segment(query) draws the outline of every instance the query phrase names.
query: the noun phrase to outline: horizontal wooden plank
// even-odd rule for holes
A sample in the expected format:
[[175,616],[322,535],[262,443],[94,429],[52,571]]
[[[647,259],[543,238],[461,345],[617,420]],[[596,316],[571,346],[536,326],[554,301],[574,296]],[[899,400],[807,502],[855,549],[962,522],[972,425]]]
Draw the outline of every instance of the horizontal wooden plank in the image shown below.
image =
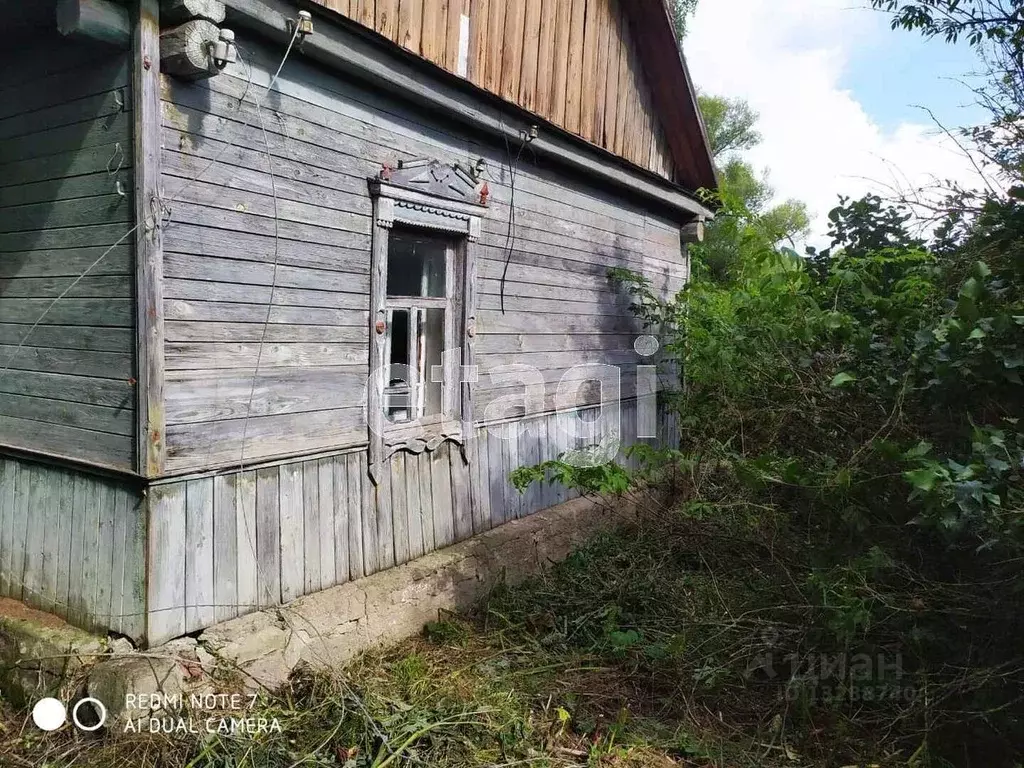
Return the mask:
[[[110,51],[96,48],[88,64],[66,72],[58,72],[37,80],[31,80],[32,87],[28,87],[25,78],[0,91],[0,120],[13,115],[28,113],[114,89],[130,87],[130,69],[127,55],[110,56]],[[10,98],[16,91],[18,97]],[[48,50],[56,50],[51,45]]]
[[276,266],[272,263],[167,252],[165,256],[165,277],[215,281],[226,283],[243,283],[253,286],[264,286],[275,285],[281,288],[294,288],[367,294],[369,290],[368,260],[365,254],[361,255],[357,266],[355,258],[350,268],[361,270],[357,272],[339,272],[332,268],[311,267],[305,264],[296,266],[278,261]]
[[[0,208],[38,203],[48,203],[114,194],[118,194],[117,183],[126,197],[131,197],[134,177],[132,167],[129,163],[113,175],[105,170],[99,172],[62,178],[52,179],[13,186],[0,187]],[[0,216],[4,216],[5,212],[0,212]],[[117,167],[116,162],[112,169]]]
[[67,101],[48,107],[30,112],[21,112],[0,120],[0,141],[36,132],[43,126],[53,128],[89,120],[103,120],[121,112],[130,112],[132,108],[129,88],[116,88],[81,98]]
[[132,468],[134,452],[134,438],[86,430],[0,415],[0,445],[32,451],[40,451],[53,456],[63,457],[76,461],[84,461],[111,468],[127,470]]
[[366,442],[366,428],[361,408],[349,408],[340,410],[270,416],[191,424],[169,425],[166,432],[168,450],[167,469],[172,472],[236,465],[242,462],[290,456],[311,452],[355,446]]
[[[246,232],[271,238],[277,238],[279,242],[288,240],[351,249],[369,248],[368,218],[366,233],[318,226],[312,223],[250,213],[222,207],[201,205],[178,200],[170,202],[173,218],[164,233],[171,233],[177,228],[179,221],[233,232]],[[268,260],[273,261],[273,250]]]
[[334,235],[328,234],[322,230],[334,230],[368,236],[370,231],[369,212],[351,212],[366,199],[352,195],[347,197],[349,208],[342,209],[293,201],[279,196],[276,201],[268,188],[266,194],[226,187],[216,183],[201,181],[190,181],[182,188],[170,191],[170,198],[173,204],[185,202],[210,208],[248,214],[252,217],[263,217],[297,225],[303,225],[311,229],[309,241],[335,244]]
[[106,143],[78,150],[72,149],[40,157],[12,159],[3,166],[3,171],[0,175],[0,187],[37,183],[49,180],[60,180],[77,176],[98,173],[107,173],[108,168],[116,168],[121,158],[125,158],[125,170],[131,166],[128,142],[122,137],[110,137]]
[[0,392],[47,398],[69,402],[93,404],[112,408],[131,409],[135,395],[133,384],[126,380],[110,379],[103,379],[91,377],[8,369],[0,373]]
[[169,371],[165,383],[165,403],[167,424],[180,424],[285,414],[303,413],[362,406],[368,370],[361,366],[338,366],[327,368],[264,368],[254,377],[251,368],[225,371]]
[[108,275],[132,275],[134,259],[131,244],[124,244],[113,249],[101,247],[39,251],[29,251],[8,255],[0,259],[0,279],[13,278],[38,278],[42,277],[59,278],[76,278],[88,272],[86,279]]
[[40,325],[30,332],[31,324],[14,324],[5,322],[0,324],[0,344],[15,346],[22,344],[33,346],[86,351],[90,350],[131,354],[134,349],[134,330],[130,328],[113,328],[61,325]]
[[0,233],[0,253],[20,253],[39,250],[86,248],[98,246],[115,248],[129,241],[133,227],[122,223],[52,229],[48,230],[4,234]]
[[241,282],[226,282],[172,278],[166,278],[164,282],[164,295],[166,300],[181,299],[196,302],[238,303],[260,305],[264,308],[272,302],[276,306],[284,306],[362,310],[368,308],[368,296],[364,293],[353,293],[324,290],[311,290],[280,286],[246,284]]
[[[323,343],[364,343],[368,337],[368,328],[363,325],[341,326],[247,323],[230,323],[194,321],[170,321],[165,322],[165,338],[168,343],[225,342],[239,343],[263,341],[267,343],[306,342]],[[0,338],[2,338],[3,325],[0,325]]]
[[295,172],[300,166],[293,162],[287,167],[281,167],[283,162],[274,158],[270,166],[264,154],[262,161],[251,167],[240,167],[196,156],[165,150],[162,154],[162,173],[167,177],[185,180],[188,184],[197,176],[206,182],[221,186],[225,197],[230,199],[237,192],[250,192],[271,197],[276,193],[279,202],[286,201],[312,205],[345,213],[353,213],[368,217],[371,213],[371,205],[365,183],[359,185],[354,178],[344,177],[343,186],[319,186],[306,181],[304,177],[310,175]]
[[[581,292],[575,301],[551,298],[532,298],[505,294],[503,305],[506,313],[567,313],[582,316],[591,316],[596,331],[607,324],[600,318],[634,318],[633,313],[629,310],[628,299],[614,294],[608,294],[604,300],[593,298],[586,300],[586,294]],[[492,294],[481,294],[478,300],[479,311],[500,310],[502,306],[501,296]]]
[[[177,223],[165,231],[165,252],[170,276],[184,276],[199,264],[205,263],[206,271],[197,274],[215,279],[226,279],[237,270],[252,270],[259,284],[270,284],[273,264],[278,263],[280,277],[283,266],[305,267],[323,271],[343,272],[349,275],[362,275],[367,285],[369,279],[368,238],[358,242],[354,248],[326,246],[290,240],[275,240],[272,236],[260,235],[240,230],[234,231],[204,226]],[[252,264],[267,264],[271,271],[255,268]],[[332,280],[329,275],[317,273],[318,280]]]
[[0,174],[5,172],[3,166],[9,163],[66,152],[75,149],[84,149],[119,142],[124,146],[131,141],[132,114],[128,113],[118,113],[101,120],[87,120],[82,122],[35,132],[29,135],[8,139],[0,144]]
[[543,313],[502,314],[498,311],[490,310],[481,310],[477,317],[477,335],[490,334],[553,334],[580,333],[585,334],[601,332],[613,334],[640,333],[642,329],[639,320],[632,317],[621,316],[602,319],[594,316],[569,314]]
[[88,299],[66,298],[55,303],[50,299],[33,299],[0,297],[0,315],[6,322],[32,324],[38,321],[42,325],[84,325],[106,327],[134,327],[133,302],[129,299]]
[[127,223],[133,221],[134,211],[128,197],[112,193],[105,195],[80,199],[56,201],[9,207],[0,209],[0,233],[9,233],[65,227],[80,227],[98,224]]
[[118,435],[130,436],[134,434],[134,414],[132,408],[112,408],[37,397],[6,394],[0,400],[0,415],[49,424]]
[[367,331],[360,331],[360,343],[298,343],[266,342],[261,346],[257,343],[232,342],[228,343],[186,343],[169,341],[165,344],[166,368],[172,370],[254,368],[258,357],[260,368],[277,367],[297,368],[354,365],[364,368],[368,365],[369,336]]
[[637,334],[572,333],[535,335],[531,334],[484,334],[478,337],[476,344],[476,355],[547,352],[582,352],[608,350],[623,350],[632,349]]
[[0,278],[0,296],[7,298],[22,298],[51,299],[65,294],[66,298],[131,298],[133,288],[128,275],[95,275],[90,274],[84,277],[26,277]]
[[270,323],[283,323],[297,325],[346,325],[367,327],[370,312],[351,309],[308,308],[274,305],[269,308],[265,305],[237,303],[190,301],[179,299],[165,300],[165,319],[171,320],[206,321],[238,323],[259,323],[268,321],[268,313]]
[[[81,376],[96,376],[104,378],[129,379],[133,374],[133,354],[126,349],[122,352],[114,352],[74,349],[63,349],[25,345],[21,346],[0,344],[0,367],[43,372],[75,374]],[[37,337],[30,341],[39,341]]]

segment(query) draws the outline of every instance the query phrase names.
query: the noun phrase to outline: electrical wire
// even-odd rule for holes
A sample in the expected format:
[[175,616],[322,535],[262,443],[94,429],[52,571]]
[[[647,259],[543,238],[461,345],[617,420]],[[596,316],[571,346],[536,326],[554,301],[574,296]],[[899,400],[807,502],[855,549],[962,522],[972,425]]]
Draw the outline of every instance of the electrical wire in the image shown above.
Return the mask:
[[[515,242],[515,197],[516,193],[515,181],[518,170],[518,165],[524,149],[531,141],[528,132],[523,137],[514,161],[509,163],[510,187],[510,196],[508,222],[505,245],[505,259],[499,289],[500,312],[505,315],[505,308],[504,304],[507,275]],[[506,148],[506,155],[511,161],[511,152],[507,132],[503,130],[503,136]]]

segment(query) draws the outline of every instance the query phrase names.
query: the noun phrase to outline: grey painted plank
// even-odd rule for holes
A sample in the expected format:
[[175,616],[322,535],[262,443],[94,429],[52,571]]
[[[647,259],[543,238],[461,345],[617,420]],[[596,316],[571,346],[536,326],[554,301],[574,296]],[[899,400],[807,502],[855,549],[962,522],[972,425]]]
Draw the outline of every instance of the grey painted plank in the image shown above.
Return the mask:
[[0,400],[0,415],[32,420],[38,422],[106,433],[113,435],[131,436],[134,432],[131,411],[126,408],[110,408],[74,402],[7,394]]
[[59,228],[26,232],[0,234],[0,253],[19,253],[35,250],[41,250],[101,247],[115,248],[129,240],[133,228],[121,223]]
[[203,208],[186,206],[188,214],[201,214],[169,223],[165,232],[165,248],[171,269],[180,274],[187,274],[187,263],[211,259],[203,273],[215,276],[230,273],[229,261],[253,270],[256,284],[268,284],[272,278],[274,264],[278,264],[278,276],[288,284],[292,281],[290,270],[295,269],[295,282],[301,283],[309,274],[300,272],[302,268],[330,273],[322,276],[328,289],[344,274],[354,275],[358,285],[368,279],[368,267],[365,251],[369,244],[369,238],[358,238],[348,247],[310,243],[274,237],[274,232],[265,233],[218,227],[220,223]]
[[52,299],[22,298],[0,298],[0,315],[5,322],[14,323],[49,325],[82,325],[104,327],[132,327],[132,303],[131,299],[111,298],[82,299],[66,298],[54,303]]
[[280,472],[278,466],[256,470],[256,555],[258,594],[258,604],[262,607],[274,606],[281,602],[280,518],[279,507]]
[[369,313],[353,309],[309,308],[272,304],[268,313],[267,304],[249,304],[242,302],[213,302],[179,299],[168,299],[165,303],[166,317],[170,320],[246,323],[282,323],[300,325],[359,325],[365,328]]
[[388,461],[383,468],[381,477],[375,493],[376,505],[378,557],[377,565],[379,569],[383,570],[394,566],[396,555],[395,528],[393,523],[392,494],[392,482],[391,475],[394,461]]
[[303,466],[301,462],[283,464],[280,468],[280,539],[281,599],[285,602],[292,601],[304,593],[304,569],[312,565],[304,560],[305,520],[305,501],[303,493]]
[[85,583],[83,577],[83,561],[86,545],[87,519],[92,512],[92,503],[90,478],[83,473],[76,473],[73,482],[73,505],[69,557],[69,591],[65,616],[72,624],[81,624],[85,618],[85,605],[83,587]]
[[366,433],[361,408],[343,409],[227,420],[214,422],[167,426],[168,470],[179,470],[237,465],[241,461],[292,456],[324,450],[349,447],[365,443]]
[[333,535],[334,552],[335,558],[334,583],[340,584],[349,580],[350,569],[349,562],[350,551],[349,544],[349,511],[348,506],[349,498],[347,464],[347,459],[343,454],[330,459],[330,468],[333,478],[333,512],[332,519],[334,528]]
[[492,527],[497,527],[505,523],[509,519],[509,509],[506,499],[503,469],[505,463],[504,456],[504,441],[496,428],[492,429],[481,428],[486,435],[489,473],[487,478],[491,521]]
[[453,443],[449,443],[448,450],[452,488],[454,539],[459,542],[473,536],[473,522],[471,500],[471,490],[470,465],[464,460],[461,449]]
[[45,530],[47,526],[51,476],[55,474],[50,468],[42,465],[31,465],[27,472],[28,482],[26,516],[25,551],[21,573],[15,572],[21,579],[23,599],[33,605],[41,606],[46,604],[45,588],[44,557]]
[[76,199],[17,205],[0,208],[0,233],[12,233],[59,228],[81,227],[102,224],[125,223],[125,230],[129,228],[133,216],[128,197],[117,194],[114,189],[114,182],[112,178],[107,187],[95,196]]
[[60,103],[31,112],[22,112],[0,119],[0,141],[37,132],[40,126],[52,128],[90,120],[103,120],[120,112],[131,110],[131,104],[127,89],[120,88],[110,90]]
[[[122,54],[112,58],[107,50],[103,56],[96,56],[86,70],[78,66],[70,77],[66,72],[57,72],[46,78],[34,81],[30,89],[21,84],[14,84],[0,93],[9,96],[11,91],[18,90],[19,96],[16,102],[0,101],[0,119],[14,114],[31,112],[71,100],[129,85],[129,69],[126,56]],[[82,71],[88,71],[88,76],[82,77]]]
[[[339,326],[245,323],[170,321],[165,324],[169,357],[178,355],[178,349],[188,350],[197,343],[216,343],[229,342],[236,344],[262,341],[266,344],[310,342],[321,344],[353,343],[363,350],[367,337],[365,325]],[[0,323],[0,338],[3,338],[4,325]],[[366,364],[365,354],[359,363]]]
[[320,581],[318,589],[326,589],[336,583],[335,571],[336,567],[334,507],[334,474],[335,458],[318,459],[315,463],[316,468],[319,523],[318,543],[319,547]]
[[132,356],[126,352],[102,352],[87,350],[56,349],[38,346],[21,346],[0,344],[0,361],[7,368],[53,373],[70,373],[80,376],[92,376],[127,379],[132,376],[133,364]]
[[[166,387],[166,416],[168,424],[180,424],[252,417],[268,416],[359,407],[366,379],[366,369],[347,366],[337,366],[329,368],[272,368],[261,370],[254,378],[252,370],[238,369],[223,371],[168,371]],[[0,379],[0,392],[5,387]]]
[[[181,278],[165,278],[165,299],[180,299],[192,301],[215,302],[219,305],[237,303],[266,305],[272,302],[277,306],[332,308],[360,310],[366,307],[365,293],[351,292],[356,286],[349,286],[350,290],[344,291],[327,290],[325,286],[315,289],[292,288],[279,285],[258,285],[245,282],[228,282],[205,279]],[[226,314],[239,311],[230,306],[222,308]],[[237,275],[236,280],[245,278]]]
[[419,458],[411,454],[403,453],[401,459],[403,467],[402,474],[404,484],[405,496],[404,504],[398,501],[394,502],[404,508],[406,515],[407,545],[409,558],[414,559],[423,555],[425,551],[424,544],[422,505],[420,494],[420,481]]
[[437,550],[450,545],[455,541],[453,490],[450,463],[448,455],[449,444],[430,453],[431,490],[432,490],[430,507],[433,515],[434,545]]
[[132,344],[133,330],[129,328],[105,328],[65,325],[41,325],[32,330],[30,324],[16,324],[4,322],[0,324],[0,343],[10,347],[15,347],[19,345],[53,349],[68,349],[76,351],[98,351],[125,354]]
[[106,175],[108,164],[115,168],[120,157],[125,156],[125,166],[121,172],[127,174],[132,165],[130,139],[126,136],[110,136],[106,142],[89,148],[77,150],[73,149],[40,157],[20,158],[5,163],[0,174],[0,187],[43,182],[102,172]]
[[319,468],[316,460],[301,462],[302,484],[302,495],[303,545],[295,558],[304,564],[304,578],[303,585],[305,594],[320,590],[321,577],[320,540],[321,536],[320,519],[321,512],[319,494]]
[[[112,249],[100,247],[26,251],[14,256],[0,260],[0,278],[24,280],[30,278],[50,278],[54,287],[66,288],[70,282],[88,272],[78,285],[111,286],[108,276],[131,275],[134,258],[130,245],[123,244]],[[130,283],[123,281],[127,295],[131,292]],[[108,277],[108,282],[99,281],[104,277]],[[4,285],[15,286],[12,281]]]
[[15,505],[15,492],[20,463],[15,460],[0,456],[0,596],[11,596],[13,581],[11,577],[14,542],[15,517],[20,513]]
[[15,479],[15,490],[14,507],[15,511],[12,541],[12,554],[10,562],[10,574],[12,583],[10,591],[11,598],[22,599],[25,589],[24,577],[26,554],[26,544],[30,523],[31,513],[30,488],[35,476],[35,465],[24,463],[20,467]]
[[145,511],[145,500],[133,492],[129,497],[128,508],[129,512],[128,525],[126,530],[124,576],[122,584],[122,632],[138,643],[146,636],[146,608],[147,564],[146,555],[147,523]]
[[52,456],[87,462],[114,469],[131,469],[134,448],[133,442],[129,437],[86,430],[0,415],[0,444],[11,447],[42,452]]
[[132,495],[125,487],[118,485],[114,488],[112,507],[112,532],[111,539],[112,551],[109,582],[108,623],[109,630],[124,634],[124,611],[126,579],[125,567],[126,561],[128,530],[130,522]]
[[257,522],[256,518],[257,488],[256,471],[247,471],[229,475],[229,481],[234,487],[235,494],[238,614],[241,615],[255,610],[258,604]]
[[[44,298],[53,299],[58,297],[71,298],[130,298],[133,290],[129,275],[94,275],[90,273],[84,277],[76,276],[51,276],[29,277],[18,275],[10,277],[0,277],[0,294],[7,298]],[[0,216],[5,215],[0,210]]]
[[128,381],[111,379],[99,379],[79,376],[9,369],[0,373],[0,392],[36,397],[48,398],[76,403],[85,403],[112,408],[122,408],[129,407],[134,395],[132,388]]
[[3,165],[10,162],[56,154],[74,149],[85,149],[108,144],[112,141],[130,142],[130,130],[132,115],[128,113],[118,113],[101,120],[88,120],[73,124],[37,131],[30,135],[7,139],[0,144],[0,173],[3,173]]
[[214,502],[212,477],[186,481],[186,586],[185,601],[187,606],[186,615],[186,633],[211,625],[215,617],[214,572]]
[[363,502],[362,487],[363,483],[368,482],[365,469],[365,458],[360,454],[352,453],[345,456],[346,473],[348,532],[348,558],[350,579],[361,578],[364,574],[362,531]]
[[423,548],[425,553],[431,552],[438,548],[435,538],[432,468],[431,454],[425,452],[415,456],[410,454],[409,459],[415,458],[415,464],[419,478],[419,490],[418,494],[420,523],[423,539]]
[[[261,345],[257,343],[185,343],[170,341],[165,345],[167,370],[198,370],[242,368],[254,368],[258,358],[260,369],[277,367],[298,368],[310,368],[357,365],[362,371],[366,364],[368,353],[365,329],[359,328],[359,343],[312,343],[268,342]],[[0,346],[0,357],[4,350]]]
[[391,502],[390,506],[393,517],[394,551],[396,564],[406,563],[410,558],[410,531],[405,452],[399,452],[391,458],[390,487]]
[[[365,457],[360,453],[360,465],[362,498],[361,513],[363,566],[366,576],[380,570],[380,548],[378,534],[378,507],[377,490],[369,476]],[[381,482],[387,479],[385,475]]]
[[474,533],[481,533],[491,528],[490,509],[489,474],[488,452],[486,434],[478,429],[473,429],[470,435],[469,447],[471,458],[471,476],[472,482],[471,489],[472,517]]
[[89,579],[85,582],[92,587],[91,614],[93,625],[100,629],[109,627],[112,579],[111,570],[113,559],[114,537],[114,520],[116,513],[116,489],[113,483],[102,481],[96,484],[97,494],[96,508],[98,520],[94,569],[90,584]]
[[213,555],[214,621],[219,622],[229,620],[238,614],[238,603],[239,539],[238,530],[237,491],[231,475],[218,475],[213,478]]
[[186,576],[186,491],[184,483],[153,486],[149,491],[149,517],[150,527],[148,557],[150,573],[148,583],[148,618],[147,641],[154,646],[185,632]]
[[[170,252],[165,255],[165,273],[167,277],[195,281],[207,281],[217,284],[241,283],[251,286],[276,286],[282,289],[302,289],[363,295],[368,290],[369,282],[365,254],[326,248],[319,250],[308,248],[294,253],[282,252],[279,243],[278,260],[273,260],[273,241],[254,239],[251,244],[262,249],[256,253],[239,248],[237,242],[225,257],[206,255],[211,249],[199,245],[200,255],[189,252]],[[194,228],[200,238],[212,230],[204,228]],[[217,248],[217,252],[224,255],[224,249]]]

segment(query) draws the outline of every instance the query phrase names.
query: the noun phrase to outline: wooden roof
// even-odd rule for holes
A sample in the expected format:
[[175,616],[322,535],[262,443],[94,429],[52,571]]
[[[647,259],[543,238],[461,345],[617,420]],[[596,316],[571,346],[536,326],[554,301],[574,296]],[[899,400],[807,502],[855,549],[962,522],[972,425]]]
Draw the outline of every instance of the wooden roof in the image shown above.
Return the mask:
[[374,30],[389,40],[568,131],[688,190],[716,186],[714,169],[692,84],[676,39],[665,0],[311,0]]

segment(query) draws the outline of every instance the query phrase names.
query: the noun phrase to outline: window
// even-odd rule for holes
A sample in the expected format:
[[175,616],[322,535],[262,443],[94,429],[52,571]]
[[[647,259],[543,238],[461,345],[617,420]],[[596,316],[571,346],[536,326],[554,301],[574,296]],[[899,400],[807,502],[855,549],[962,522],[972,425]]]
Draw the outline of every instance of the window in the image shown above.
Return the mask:
[[373,212],[370,294],[370,378],[366,403],[370,476],[376,484],[391,454],[401,450],[428,451],[448,441],[463,443],[463,424],[472,422],[472,399],[462,366],[472,366],[475,329],[475,265],[474,244],[480,235],[482,218],[487,212],[488,187],[471,172],[457,165],[445,165],[433,159],[400,162],[398,168],[387,167],[369,181]]
[[390,234],[387,255],[385,307],[386,311],[385,350],[388,372],[384,393],[384,409],[390,423],[399,423],[445,414],[444,388],[452,386],[445,381],[443,352],[457,342],[457,320],[454,316],[448,279],[457,273],[455,243],[450,239],[414,231],[396,229]]

